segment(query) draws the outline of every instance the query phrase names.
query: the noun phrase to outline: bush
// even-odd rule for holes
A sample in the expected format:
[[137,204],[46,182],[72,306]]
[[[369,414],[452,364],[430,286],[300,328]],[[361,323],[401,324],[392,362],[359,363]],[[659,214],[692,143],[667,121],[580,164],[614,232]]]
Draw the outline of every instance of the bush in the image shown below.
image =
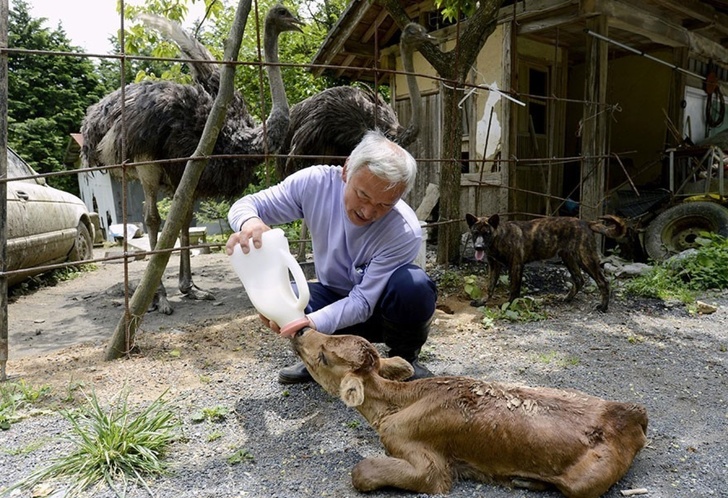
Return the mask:
[[722,290],[728,288],[728,239],[715,234],[703,233],[698,241],[700,245],[698,249],[685,252],[679,255],[657,264],[648,272],[629,281],[625,285],[625,290],[633,294],[665,300],[672,299],[677,299],[687,304],[694,302],[696,293],[711,290]]

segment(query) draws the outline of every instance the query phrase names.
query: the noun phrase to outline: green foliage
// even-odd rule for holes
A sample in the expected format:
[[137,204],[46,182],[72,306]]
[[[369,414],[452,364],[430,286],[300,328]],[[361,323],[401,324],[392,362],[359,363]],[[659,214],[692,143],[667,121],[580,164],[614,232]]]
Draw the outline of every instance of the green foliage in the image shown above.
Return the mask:
[[35,387],[27,384],[22,380],[10,383],[0,383],[0,430],[6,430],[10,429],[11,425],[22,418],[19,412],[37,402],[41,399],[49,395],[51,388],[48,386]]
[[254,463],[255,459],[252,453],[251,453],[246,449],[239,449],[227,458],[227,462],[231,465],[234,465],[247,462]]
[[[303,33],[291,32],[283,33],[279,39],[279,59],[286,63],[281,69],[289,102],[294,104],[330,86],[333,82],[325,77],[315,77],[306,67],[310,62],[331,28],[347,5],[346,0],[327,0],[320,2],[286,2],[287,6],[304,22]],[[249,112],[259,121],[264,120],[272,106],[270,93],[267,89],[267,75],[261,62],[263,58],[263,24],[269,8],[280,0],[260,0],[253,4],[244,33],[235,78],[235,88],[245,96]],[[128,21],[125,36],[126,53],[167,58],[179,57],[179,51],[175,45],[133,19],[140,12],[154,13],[178,22],[183,21],[188,13],[190,0],[148,0],[141,6],[125,5],[125,17]],[[205,19],[195,21],[192,35],[205,45],[217,60],[223,60],[224,42],[230,34],[230,29],[235,16],[236,3],[211,0],[205,0],[208,14]],[[168,79],[181,82],[189,81],[189,70],[185,64],[166,61],[131,61],[135,68],[128,71],[126,81],[137,81],[152,78]],[[108,75],[104,80],[112,82],[113,66],[107,65]],[[116,76],[116,87],[120,79]]]
[[482,293],[481,286],[476,275],[469,275],[464,277],[464,290],[470,299],[475,300],[482,298]]
[[346,423],[346,426],[351,429],[357,429],[361,427],[361,422],[357,420],[353,420]]
[[545,320],[548,316],[541,308],[540,303],[530,296],[517,298],[511,302],[506,302],[498,308],[494,308],[482,307],[484,318],[482,322],[485,328],[490,328],[499,320],[506,320],[512,322],[529,322]]
[[211,408],[206,407],[193,413],[192,418],[192,422],[199,423],[206,421],[214,422],[215,423],[224,421],[229,413],[229,408],[219,405]]
[[478,7],[478,0],[435,0],[435,6],[441,11],[443,18],[449,21],[454,21],[462,17],[463,15],[467,17],[472,15]]
[[120,496],[114,484],[121,479],[125,488],[128,480],[137,481],[146,487],[144,476],[162,475],[166,470],[166,464],[162,460],[170,443],[174,441],[179,423],[161,396],[135,417],[127,403],[127,393],[122,393],[116,404],[105,411],[100,405],[95,395],[87,396],[88,404],[76,412],[62,412],[71,425],[70,433],[62,436],[72,444],[72,452],[56,458],[11,488],[30,488],[51,478],[65,477],[70,480],[70,487],[64,496],[76,496],[90,486],[104,482]]
[[218,431],[214,431],[207,436],[207,441],[209,442],[213,442],[223,437],[223,433]]
[[[94,65],[88,58],[72,56],[43,56],[32,54],[12,54],[8,54],[8,144],[39,173],[65,171],[64,158],[71,133],[78,132],[83,117],[88,106],[101,98],[105,89],[96,75]],[[45,51],[84,52],[81,48],[71,44],[62,28],[53,30],[44,26],[46,20],[42,18],[32,18],[29,13],[29,4],[24,0],[16,0],[8,15],[8,47]],[[49,184],[78,195],[78,185],[75,174],[48,177]]]
[[441,292],[445,294],[449,294],[460,290],[462,280],[460,275],[458,272],[450,270],[444,270],[440,276],[438,283],[438,288]]
[[683,255],[655,264],[651,270],[625,283],[624,287],[627,292],[642,296],[658,298],[664,300],[676,299],[686,304],[692,304],[695,300],[695,295],[700,292],[713,289],[720,290],[728,288],[728,239],[715,234],[707,233],[702,233],[697,251]]
[[201,200],[199,208],[195,213],[195,217],[198,222],[204,224],[208,224],[217,223],[220,229],[220,233],[229,235],[232,231],[227,222],[227,215],[233,203],[227,199],[220,199],[218,200],[212,199]]

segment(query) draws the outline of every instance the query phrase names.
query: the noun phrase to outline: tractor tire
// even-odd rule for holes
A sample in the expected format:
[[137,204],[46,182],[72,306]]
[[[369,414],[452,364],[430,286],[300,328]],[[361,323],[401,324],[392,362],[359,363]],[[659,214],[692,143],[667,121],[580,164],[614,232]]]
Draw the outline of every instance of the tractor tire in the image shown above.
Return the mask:
[[648,226],[645,232],[644,246],[649,257],[656,261],[661,261],[690,248],[697,247],[696,240],[701,232],[711,232],[724,236],[728,236],[728,209],[716,203],[710,202],[686,202],[667,209],[655,218]]

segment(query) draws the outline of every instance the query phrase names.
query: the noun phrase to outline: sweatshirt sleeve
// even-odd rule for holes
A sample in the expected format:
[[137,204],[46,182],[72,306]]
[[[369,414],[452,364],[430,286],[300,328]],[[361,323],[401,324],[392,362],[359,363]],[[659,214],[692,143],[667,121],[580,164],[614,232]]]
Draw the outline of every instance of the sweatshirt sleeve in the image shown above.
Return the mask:
[[228,219],[231,229],[238,232],[247,220],[253,217],[259,217],[268,225],[287,223],[302,218],[303,214],[300,198],[300,193],[305,191],[307,182],[306,176],[299,171],[278,184],[256,193],[247,195],[235,202],[228,213]]

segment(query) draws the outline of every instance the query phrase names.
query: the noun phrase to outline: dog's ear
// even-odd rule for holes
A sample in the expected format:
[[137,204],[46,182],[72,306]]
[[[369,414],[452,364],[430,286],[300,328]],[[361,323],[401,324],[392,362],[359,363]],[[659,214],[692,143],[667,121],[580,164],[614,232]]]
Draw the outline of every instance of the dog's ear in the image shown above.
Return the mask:
[[398,356],[388,358],[381,358],[380,360],[379,375],[384,378],[389,380],[400,381],[408,379],[414,375],[414,370],[410,363]]
[[468,212],[465,216],[465,219],[467,223],[468,227],[472,227],[477,221],[477,217],[476,217]]
[[494,214],[488,218],[488,223],[494,230],[497,229],[498,225],[499,225],[500,219],[498,214]]
[[340,384],[340,396],[343,402],[349,407],[356,407],[361,405],[364,401],[364,387],[360,377],[351,373],[347,373],[342,380]]

